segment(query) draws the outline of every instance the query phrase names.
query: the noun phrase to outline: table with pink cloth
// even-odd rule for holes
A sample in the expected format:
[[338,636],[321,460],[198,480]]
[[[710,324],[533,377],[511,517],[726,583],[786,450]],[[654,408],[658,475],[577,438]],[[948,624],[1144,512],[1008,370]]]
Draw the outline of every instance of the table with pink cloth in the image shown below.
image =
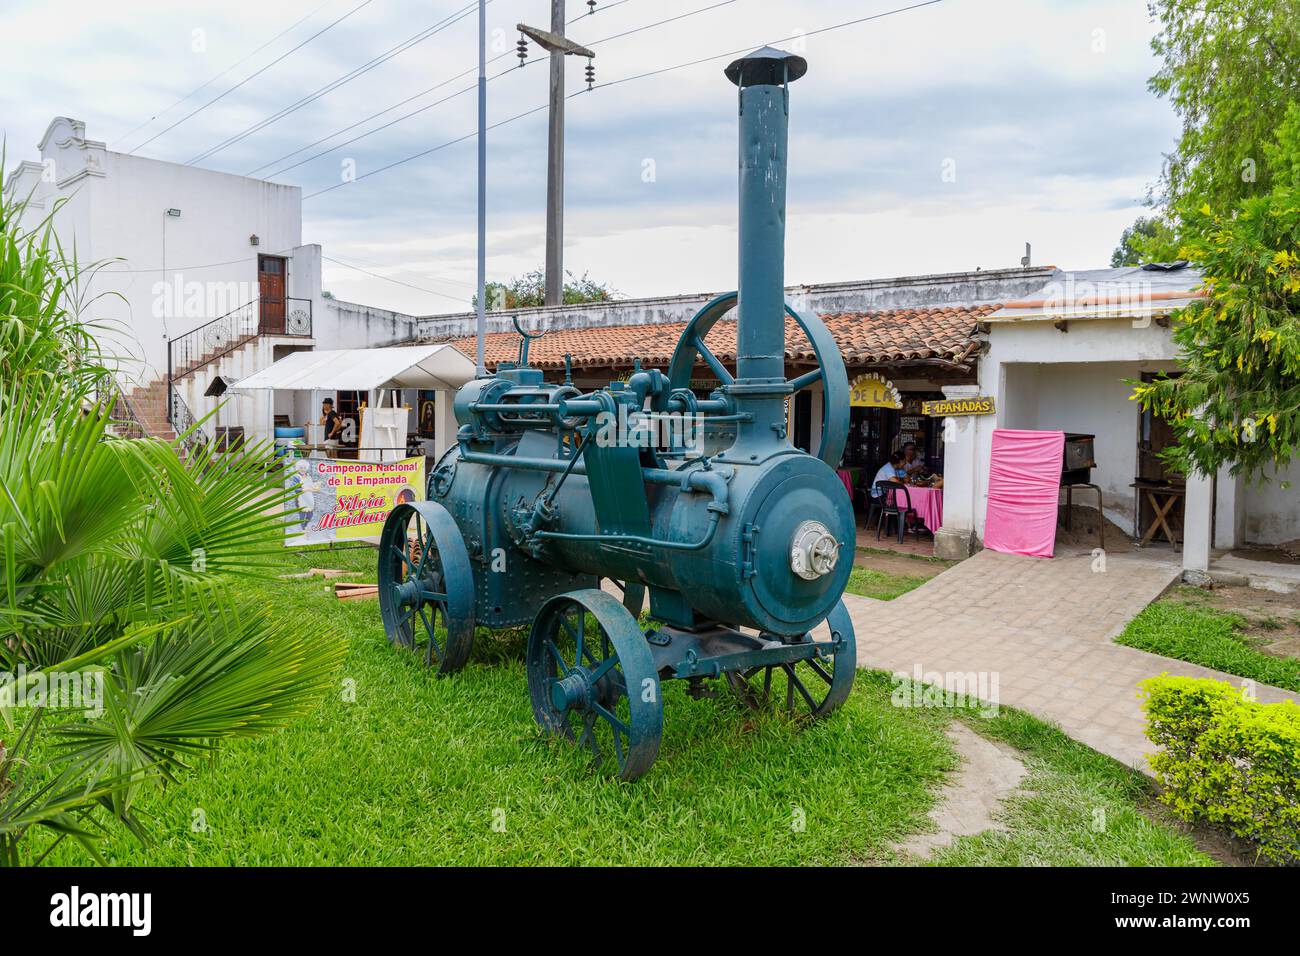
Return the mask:
[[853,483],[851,473],[845,469],[837,469],[837,475],[843,483],[851,501],[853,497]]
[[942,488],[932,488],[909,486],[907,490],[913,508],[926,528],[935,533],[942,525],[942,511],[943,493]]

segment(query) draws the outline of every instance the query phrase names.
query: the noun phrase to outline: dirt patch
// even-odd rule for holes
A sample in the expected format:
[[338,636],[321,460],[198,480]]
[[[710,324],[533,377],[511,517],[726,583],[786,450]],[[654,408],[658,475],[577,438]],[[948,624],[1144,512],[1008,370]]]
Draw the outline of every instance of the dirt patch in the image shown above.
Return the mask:
[[941,573],[949,567],[949,563],[893,553],[865,552],[860,550],[855,553],[854,565],[888,574],[929,579]]
[[1151,803],[1141,808],[1144,815],[1156,822],[1170,827],[1186,835],[1195,844],[1196,848],[1224,866],[1245,867],[1269,866],[1267,862],[1261,861],[1257,847],[1235,836],[1225,829],[1203,821],[1189,822],[1182,820],[1167,807],[1152,798]]
[[985,739],[958,720],[951,723],[947,732],[961,760],[961,765],[941,793],[939,802],[929,815],[935,826],[935,831],[913,835],[893,849],[927,859],[937,849],[951,845],[958,837],[1007,828],[996,817],[1004,801],[1019,792],[1019,786],[1026,773],[1025,766],[1012,747]]
[[1243,586],[1216,584],[1207,588],[1177,587],[1167,595],[1169,599],[1200,608],[1234,614],[1241,620],[1239,629],[1251,646],[1260,651],[1278,656],[1300,657],[1300,592],[1283,593]]
[[1095,508],[1074,504],[1070,509],[1070,531],[1065,528],[1065,507],[1061,506],[1056,533],[1056,544],[1063,549],[1082,549],[1099,547],[1099,520],[1105,524],[1105,550],[1109,553],[1128,553],[1134,549],[1134,544],[1129,534],[1113,522],[1098,513]]
[[1300,565],[1300,539],[1269,548],[1263,547],[1248,547],[1235,550],[1230,552],[1231,556],[1245,560],[1292,565]]

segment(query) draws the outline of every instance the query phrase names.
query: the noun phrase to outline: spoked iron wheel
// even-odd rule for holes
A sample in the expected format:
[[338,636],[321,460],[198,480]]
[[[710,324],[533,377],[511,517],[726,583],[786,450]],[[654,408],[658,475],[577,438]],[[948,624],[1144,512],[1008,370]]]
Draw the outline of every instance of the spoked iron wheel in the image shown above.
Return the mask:
[[[687,324],[674,351],[668,375],[672,389],[686,388],[699,379],[698,361],[704,361],[722,386],[734,384],[734,377],[704,342],[719,319],[738,305],[738,292],[720,294],[701,308]],[[816,368],[789,381],[793,395],[821,381],[826,408],[843,408],[850,402],[850,392],[847,375],[839,348],[822,319],[815,312],[799,311],[786,302],[782,322],[787,315],[802,329],[816,359]],[[834,468],[842,456],[848,438],[848,420],[842,416],[828,415],[823,418],[818,457]]]
[[533,622],[527,649],[527,677],[535,717],[546,733],[565,736],[590,750],[597,764],[616,772],[621,780],[636,780],[654,763],[662,733],[662,704],[659,684],[650,651],[635,618],[612,596],[594,588],[556,596],[544,605]]
[[474,583],[467,551],[459,530],[449,512],[440,504],[431,501],[396,506],[387,519],[381,536],[378,576],[380,609],[387,636],[392,644],[420,653],[428,665],[444,675],[460,669],[468,660],[474,632]]
[[784,664],[768,665],[730,672],[725,675],[728,684],[742,702],[754,709],[776,708],[796,717],[821,718],[839,707],[849,696],[856,669],[856,652],[854,630],[845,606],[841,600],[827,618],[830,636],[808,634],[803,639],[829,643],[840,639],[840,646],[831,654]]

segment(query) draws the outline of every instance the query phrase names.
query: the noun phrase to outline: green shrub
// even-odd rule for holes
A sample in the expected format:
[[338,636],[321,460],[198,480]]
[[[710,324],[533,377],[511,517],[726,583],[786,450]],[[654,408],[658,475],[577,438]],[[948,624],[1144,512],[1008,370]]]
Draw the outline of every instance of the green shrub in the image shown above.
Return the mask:
[[1237,835],[1255,842],[1263,856],[1277,863],[1300,863],[1300,708],[1290,701],[1267,705],[1244,699],[1239,689],[1223,681],[1162,675],[1142,682],[1148,738],[1162,749],[1148,758],[1164,790],[1160,798],[1185,820],[1200,818],[1225,826]]

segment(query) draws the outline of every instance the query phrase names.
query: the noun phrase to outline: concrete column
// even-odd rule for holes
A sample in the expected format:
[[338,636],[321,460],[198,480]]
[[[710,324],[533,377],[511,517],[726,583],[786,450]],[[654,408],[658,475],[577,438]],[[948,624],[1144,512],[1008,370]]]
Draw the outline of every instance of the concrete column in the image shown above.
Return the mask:
[[1203,580],[1208,570],[1212,546],[1211,521],[1213,502],[1213,481],[1210,476],[1195,473],[1187,475],[1184,522],[1183,562],[1184,578],[1194,584]]
[[[817,456],[820,452],[822,427],[823,427],[823,406],[825,394],[821,382],[817,382],[809,388],[811,406],[810,415],[810,454]],[[832,462],[831,467],[835,467],[837,463]]]
[[435,460],[440,459],[445,452],[455,441],[455,437],[458,426],[454,413],[454,393],[447,390],[436,390],[435,395],[435,424],[434,455]]
[[[971,555],[974,546],[977,460],[976,416],[965,415],[944,419],[943,526],[935,533],[935,556],[948,559],[961,559]],[[973,398],[979,394],[978,386],[943,386],[944,397],[952,399]]]
[[1219,470],[1216,481],[1215,497],[1214,548],[1232,549],[1244,543],[1246,511],[1245,504],[1245,481],[1240,475],[1234,476],[1230,474],[1230,466],[1224,465]]

